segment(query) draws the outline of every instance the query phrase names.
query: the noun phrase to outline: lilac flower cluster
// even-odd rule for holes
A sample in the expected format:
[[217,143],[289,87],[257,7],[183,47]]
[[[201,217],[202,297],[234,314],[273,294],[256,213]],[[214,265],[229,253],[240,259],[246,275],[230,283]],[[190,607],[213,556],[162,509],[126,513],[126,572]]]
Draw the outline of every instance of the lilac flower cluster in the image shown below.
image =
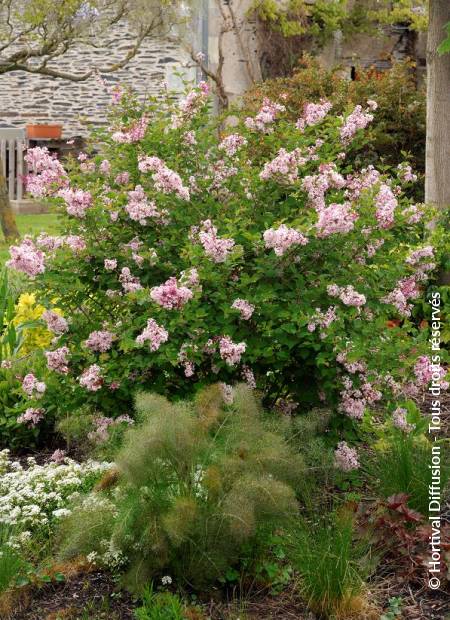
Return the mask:
[[338,443],[338,446],[335,452],[334,457],[334,463],[336,468],[341,470],[345,472],[349,472],[359,468],[358,455],[356,449],[349,447],[345,441],[343,441]]
[[415,424],[409,424],[407,421],[407,410],[399,407],[393,413],[392,417],[393,425],[405,433],[410,433],[415,428]]
[[246,138],[238,134],[231,134],[223,139],[221,143],[219,144],[218,149],[224,151],[228,157],[233,157],[241,148],[247,144]]
[[344,234],[353,230],[355,221],[359,218],[353,209],[351,203],[346,203],[341,204],[333,203],[319,211],[319,218],[316,226],[317,232],[317,236],[324,238],[334,234]]
[[375,214],[377,220],[380,227],[384,229],[389,228],[394,222],[394,213],[397,206],[398,202],[391,189],[387,184],[383,183],[380,188],[375,198],[376,213]]
[[317,124],[324,119],[332,107],[332,103],[324,99],[323,99],[318,103],[306,103],[303,112],[303,116],[297,121],[296,126],[299,130],[304,131],[307,126],[312,126]]
[[255,306],[249,303],[247,300],[237,298],[233,303],[231,307],[234,309],[239,311],[241,316],[245,320],[249,320],[251,317],[255,309]]
[[263,237],[265,243],[265,247],[269,249],[274,249],[276,256],[282,256],[292,245],[305,245],[308,243],[308,239],[303,234],[292,228],[289,228],[283,224],[276,229],[269,229],[264,232]]
[[[367,111],[364,112],[361,105],[357,105],[351,113],[344,121],[340,129],[340,133],[341,141],[345,144],[349,143],[358,130],[366,128],[369,123],[374,119],[373,115]],[[375,110],[377,105],[374,101],[368,101],[368,109]]]
[[191,290],[185,286],[180,286],[176,278],[171,276],[166,282],[159,286],[151,288],[150,297],[159,305],[169,310],[182,308],[193,296],[193,294]]
[[25,182],[27,191],[35,198],[40,198],[52,195],[62,187],[68,184],[68,177],[63,167],[57,158],[49,152],[47,147],[37,147],[28,149],[24,157],[25,161],[32,172],[26,177]]
[[142,286],[138,277],[132,275],[130,270],[128,267],[124,267],[121,271],[119,278],[119,280],[123,288],[125,293],[135,292],[142,289]]
[[35,426],[43,419],[44,415],[44,410],[36,408],[27,408],[23,414],[17,418],[17,423],[25,424],[31,427]]
[[37,248],[33,241],[29,238],[25,237],[21,244],[17,246],[12,246],[9,248],[11,259],[6,262],[6,265],[11,268],[24,273],[31,277],[44,273],[45,269],[45,254]]
[[281,148],[275,158],[265,164],[263,169],[260,173],[261,180],[268,180],[272,178],[277,179],[282,183],[293,184],[298,178],[298,167],[305,164],[307,162],[307,158],[303,157],[300,147],[290,152],[283,148]]
[[426,386],[431,382],[434,377],[435,380],[439,378],[441,390],[447,390],[449,387],[449,383],[443,380],[447,373],[443,367],[434,365],[428,356],[420,356],[417,361],[414,367],[414,372],[416,379],[416,384],[421,387]]
[[149,119],[143,115],[141,118],[127,129],[123,129],[115,132],[112,135],[112,140],[115,142],[124,144],[124,143],[128,144],[135,143],[141,141],[144,137],[149,123]]
[[[336,306],[330,306],[324,313],[320,308],[316,308],[316,311],[314,315],[310,320],[307,327],[308,331],[312,333],[319,327],[322,330],[326,330],[332,323],[338,319],[336,311]],[[321,334],[321,338],[325,338],[326,333],[322,331]]]
[[219,343],[219,351],[221,358],[225,361],[227,365],[234,366],[240,362],[242,356],[246,349],[246,345],[244,342],[238,343],[234,343],[229,336],[225,336],[220,338]]
[[321,164],[319,167],[319,174],[306,176],[303,179],[302,184],[302,188],[308,193],[309,203],[318,213],[325,207],[325,194],[328,189],[333,188],[340,189],[345,187],[346,181],[342,175],[338,172],[335,164]]
[[100,390],[103,384],[103,379],[101,373],[101,369],[96,363],[84,370],[80,377],[78,379],[80,386],[84,387],[86,390],[94,392]]
[[397,168],[399,178],[405,183],[413,183],[417,181],[418,177],[413,171],[411,166],[408,163],[404,162],[399,164]]
[[125,414],[114,419],[102,416],[94,418],[95,429],[88,434],[88,439],[94,443],[99,444],[106,442],[109,437],[109,428],[113,426],[117,426],[121,424],[125,424],[130,425],[134,424],[134,420]]
[[57,335],[60,335],[67,332],[69,328],[68,323],[65,318],[60,315],[54,311],[50,310],[47,310],[43,313],[41,318],[45,321],[48,329]]
[[189,200],[190,196],[189,189],[183,185],[181,177],[174,171],[167,167],[163,161],[157,157],[140,157],[138,167],[140,171],[144,173],[149,171],[153,172],[152,178],[155,184],[155,188],[165,194],[174,193],[184,200]]
[[196,89],[192,89],[185,98],[180,101],[177,111],[171,116],[171,129],[177,129],[181,127],[196,115],[195,114],[208,102],[209,86],[207,82],[201,81]]
[[47,367],[52,370],[61,374],[66,374],[69,372],[68,361],[67,357],[69,353],[68,347],[64,346],[59,348],[52,351],[46,351],[45,355],[47,359]]
[[154,218],[159,216],[160,214],[154,202],[148,202],[143,188],[141,185],[137,185],[134,190],[128,192],[129,202],[126,204],[125,209],[132,220],[137,221],[142,225],[147,225],[147,218]]
[[66,204],[66,210],[69,215],[79,218],[84,218],[86,215],[86,210],[92,206],[92,196],[89,192],[78,189],[65,188],[67,189],[61,189],[58,195],[63,198]]
[[94,352],[98,352],[102,353],[106,352],[111,349],[114,338],[114,334],[108,331],[104,330],[96,331],[90,333],[88,338],[84,343],[87,348]]
[[286,110],[285,106],[274,102],[267,98],[264,98],[261,109],[254,118],[248,117],[245,120],[245,126],[249,129],[265,133],[269,133],[273,132],[273,128],[271,127],[278,115]]
[[141,334],[136,337],[136,342],[141,345],[148,341],[150,344],[150,350],[154,352],[154,351],[158,350],[160,346],[168,340],[168,332],[162,327],[158,325],[154,319],[148,319],[147,324]]
[[340,287],[334,284],[327,286],[327,294],[333,297],[338,297],[345,305],[350,306],[359,307],[363,306],[366,302],[366,297],[355,290],[352,285],[348,285],[344,287]]
[[217,236],[217,228],[212,224],[211,220],[206,220],[202,222],[202,229],[198,235],[200,242],[204,249],[206,256],[217,263],[225,262],[235,243],[233,239],[221,238]]
[[33,373],[28,373],[23,379],[22,384],[22,388],[29,398],[41,398],[46,390],[46,384],[40,381],[35,377]]

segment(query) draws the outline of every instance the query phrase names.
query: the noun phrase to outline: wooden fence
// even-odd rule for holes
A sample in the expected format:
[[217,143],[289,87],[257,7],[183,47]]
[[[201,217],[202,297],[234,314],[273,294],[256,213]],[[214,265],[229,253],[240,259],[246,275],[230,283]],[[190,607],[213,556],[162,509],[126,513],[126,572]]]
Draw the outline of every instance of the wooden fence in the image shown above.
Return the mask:
[[0,159],[2,167],[2,171],[7,180],[8,192],[10,200],[19,201],[23,199],[24,189],[23,177],[26,172],[24,158],[24,151],[26,147],[26,139],[24,130],[12,128],[0,128]]

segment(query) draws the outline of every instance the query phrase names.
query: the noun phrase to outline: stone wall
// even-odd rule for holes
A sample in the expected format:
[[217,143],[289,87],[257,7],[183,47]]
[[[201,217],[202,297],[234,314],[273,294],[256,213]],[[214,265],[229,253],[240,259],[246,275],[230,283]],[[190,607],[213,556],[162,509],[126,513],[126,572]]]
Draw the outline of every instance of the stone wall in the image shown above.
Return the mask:
[[[39,123],[62,123],[64,137],[86,134],[86,120],[97,126],[105,122],[105,109],[111,97],[95,76],[83,82],[74,82],[22,72],[14,72],[0,75],[0,125],[23,127],[28,124]],[[192,80],[196,73],[188,67],[187,57],[178,45],[163,39],[150,38],[145,41],[136,57],[124,68],[112,74],[104,74],[103,77],[107,83],[112,85],[118,82],[131,85],[142,96],[159,94],[163,80],[175,87],[179,83],[174,73],[182,70]],[[119,24],[109,31],[106,42],[111,46],[107,49],[93,49],[82,45],[70,51],[59,60],[56,66],[61,70],[81,73],[92,66],[102,66],[109,65],[123,57],[134,41],[133,35],[125,24]]]

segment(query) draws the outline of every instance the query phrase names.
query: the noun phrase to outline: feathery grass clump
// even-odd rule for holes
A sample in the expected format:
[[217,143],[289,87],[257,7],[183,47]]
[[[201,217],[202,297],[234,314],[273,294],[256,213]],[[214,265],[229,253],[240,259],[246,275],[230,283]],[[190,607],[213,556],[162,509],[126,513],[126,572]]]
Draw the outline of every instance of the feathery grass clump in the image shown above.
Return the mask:
[[338,511],[316,523],[312,523],[301,520],[296,521],[290,533],[289,542],[289,555],[293,565],[300,577],[301,590],[310,608],[325,618],[350,618],[357,617],[372,618],[372,612],[364,596],[365,580],[371,569],[369,555],[370,547],[367,541],[357,539],[353,515],[347,511]]
[[[127,584],[137,591],[157,575],[170,575],[178,582],[201,588],[215,582],[232,566],[238,566],[241,559],[297,513],[296,490],[300,488],[305,469],[302,457],[291,449],[283,435],[282,423],[267,418],[251,390],[242,384],[234,388],[234,404],[225,406],[220,385],[213,385],[200,392],[194,402],[171,403],[161,396],[143,393],[136,397],[137,424],[127,431],[123,447],[117,457],[118,483],[112,490],[107,488],[91,495],[66,523],[64,550],[66,554],[83,553],[106,563],[119,559],[125,566]],[[102,504],[104,509],[96,510],[96,503]]]

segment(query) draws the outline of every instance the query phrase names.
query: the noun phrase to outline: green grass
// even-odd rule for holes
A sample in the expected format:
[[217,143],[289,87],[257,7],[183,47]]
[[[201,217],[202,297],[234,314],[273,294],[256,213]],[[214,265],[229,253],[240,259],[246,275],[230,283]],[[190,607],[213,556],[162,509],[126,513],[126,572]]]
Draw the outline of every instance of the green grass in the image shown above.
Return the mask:
[[[17,215],[16,218],[17,223],[21,236],[38,234],[44,231],[50,234],[57,234],[60,232],[60,228],[57,214],[37,214],[35,215]],[[9,258],[8,245],[2,237],[0,244],[0,269],[2,268],[5,262]]]

